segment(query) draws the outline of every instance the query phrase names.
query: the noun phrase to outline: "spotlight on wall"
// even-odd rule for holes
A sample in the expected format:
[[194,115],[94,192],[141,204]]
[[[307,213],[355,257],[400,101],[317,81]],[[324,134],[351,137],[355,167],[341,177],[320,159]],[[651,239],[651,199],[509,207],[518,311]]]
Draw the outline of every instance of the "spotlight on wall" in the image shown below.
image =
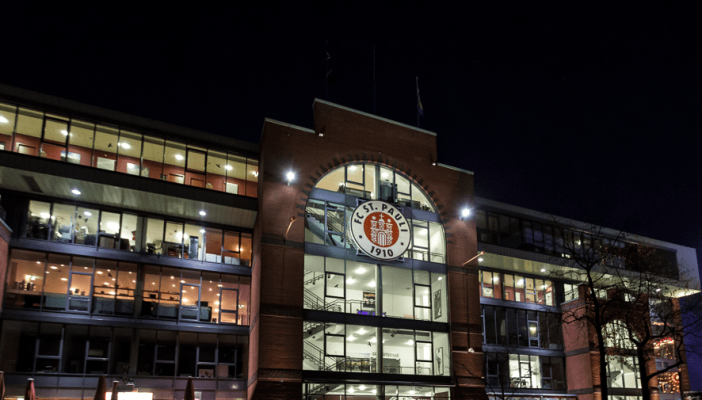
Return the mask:
[[287,181],[288,185],[293,181],[294,181],[295,177],[295,173],[291,171],[288,171],[285,176]]

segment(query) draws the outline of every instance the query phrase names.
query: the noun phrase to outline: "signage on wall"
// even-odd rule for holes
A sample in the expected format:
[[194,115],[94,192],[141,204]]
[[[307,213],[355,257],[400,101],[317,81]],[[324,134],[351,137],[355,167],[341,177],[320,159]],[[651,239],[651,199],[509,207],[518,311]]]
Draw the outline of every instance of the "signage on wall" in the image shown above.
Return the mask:
[[363,295],[363,308],[375,308],[375,302],[376,298],[374,292],[365,292],[364,290]]
[[352,237],[359,249],[372,258],[385,261],[397,259],[404,254],[409,247],[411,239],[409,223],[399,210],[390,204],[380,201],[369,201],[359,205],[353,213],[350,221]]

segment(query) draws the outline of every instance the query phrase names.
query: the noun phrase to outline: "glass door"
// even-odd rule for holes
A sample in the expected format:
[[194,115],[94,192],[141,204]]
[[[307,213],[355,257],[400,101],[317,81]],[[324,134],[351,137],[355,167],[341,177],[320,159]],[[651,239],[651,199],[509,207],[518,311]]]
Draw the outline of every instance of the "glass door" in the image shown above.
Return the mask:
[[190,320],[198,320],[200,313],[200,285],[190,284],[181,284],[181,299],[179,319]]
[[238,289],[230,289],[220,288],[220,323],[227,323],[236,324],[238,320]]
[[67,303],[67,309],[73,311],[89,312],[90,308],[90,302],[92,294],[93,280],[93,274],[87,273],[71,272],[70,276]]

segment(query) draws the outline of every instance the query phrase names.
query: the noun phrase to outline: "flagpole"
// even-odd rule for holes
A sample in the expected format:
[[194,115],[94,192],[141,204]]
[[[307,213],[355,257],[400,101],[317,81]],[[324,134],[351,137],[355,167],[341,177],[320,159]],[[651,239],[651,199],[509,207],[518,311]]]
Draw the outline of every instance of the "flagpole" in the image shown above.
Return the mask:
[[326,41],[326,46],[325,53],[326,51],[325,64],[325,100],[328,100],[328,89],[329,69],[329,56],[328,41]]
[[376,96],[376,61],[375,44],[373,47],[373,114],[376,114],[376,103],[377,105]]
[[418,76],[416,76],[416,95],[417,99],[416,104],[416,112],[417,126],[419,129],[420,125],[420,115],[419,110],[420,112],[420,106],[419,101],[420,103],[419,97],[418,80]]

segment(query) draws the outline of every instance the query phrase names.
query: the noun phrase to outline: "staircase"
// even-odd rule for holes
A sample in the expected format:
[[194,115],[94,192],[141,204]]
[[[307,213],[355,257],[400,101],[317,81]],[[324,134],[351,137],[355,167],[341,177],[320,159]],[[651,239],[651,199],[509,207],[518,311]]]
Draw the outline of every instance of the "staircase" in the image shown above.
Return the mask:
[[[305,271],[304,280],[303,282],[304,286],[311,285],[315,285],[317,281],[324,279],[324,273],[322,272],[309,271]],[[309,276],[312,275],[311,279]]]
[[[344,234],[346,231],[343,219],[336,216],[331,213],[326,213],[326,227],[325,224],[325,209],[314,205],[306,207],[306,216],[310,230],[313,233],[320,238],[326,243],[338,247],[346,247],[346,243],[353,243],[348,236]],[[326,232],[335,232],[339,235],[335,235]]]
[[324,310],[325,306],[324,305],[324,299],[314,293],[310,290],[304,287],[303,294],[303,306],[305,309],[320,310]]
[[[343,371],[345,361],[345,357],[337,357],[336,360],[330,363],[325,361],[326,358],[332,358],[330,357],[325,357],[322,349],[308,341],[303,341],[303,360],[308,360],[318,367],[318,370],[323,371]],[[342,369],[339,368],[341,365]]]

